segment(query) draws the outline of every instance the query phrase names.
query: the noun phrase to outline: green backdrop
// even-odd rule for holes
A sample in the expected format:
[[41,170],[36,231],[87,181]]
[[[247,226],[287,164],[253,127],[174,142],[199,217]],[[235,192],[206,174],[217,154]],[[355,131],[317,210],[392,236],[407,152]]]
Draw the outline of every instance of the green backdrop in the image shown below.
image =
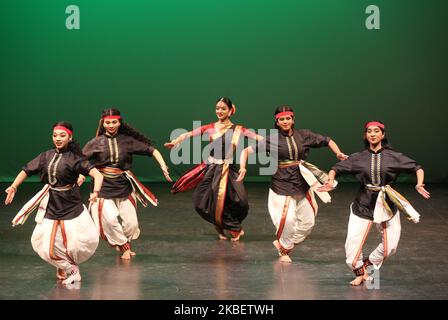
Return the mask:
[[[365,0],[146,0],[70,0],[1,0],[0,5],[0,76],[1,136],[0,180],[9,181],[17,174],[23,164],[51,146],[51,125],[58,120],[68,120],[74,124],[77,139],[83,144],[94,136],[101,109],[114,106],[120,109],[128,122],[153,139],[168,162],[169,152],[161,147],[174,128],[190,128],[194,119],[207,123],[215,120],[214,103],[219,96],[230,96],[239,109],[232,120],[251,128],[272,128],[273,112],[278,105],[289,104],[296,109],[297,125],[332,137],[347,154],[362,149],[361,135],[363,122],[370,119],[379,119],[386,123],[390,140],[396,149],[419,161],[425,168],[427,181],[440,182],[448,180],[446,157],[447,57],[446,16],[448,5],[447,1]],[[154,161],[139,157],[135,162],[135,173],[147,180],[161,180],[162,176]],[[365,8],[373,3],[380,8],[381,30],[367,30]],[[80,9],[80,30],[67,30],[65,7],[75,3]],[[327,148],[311,152],[310,160],[327,169],[336,159]],[[174,177],[191,166],[182,165],[172,168]],[[256,180],[257,172],[253,167],[247,180]]]

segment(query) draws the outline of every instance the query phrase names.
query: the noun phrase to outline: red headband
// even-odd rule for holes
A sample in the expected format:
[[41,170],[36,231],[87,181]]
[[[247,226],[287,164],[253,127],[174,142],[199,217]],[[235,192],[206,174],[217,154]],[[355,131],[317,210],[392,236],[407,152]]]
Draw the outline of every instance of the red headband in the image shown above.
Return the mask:
[[281,112],[275,115],[275,118],[276,120],[280,118],[280,117],[287,116],[294,116],[294,112],[290,111],[283,111],[285,112]]
[[371,126],[376,126],[384,130],[385,128],[384,124],[381,123],[376,121],[371,121],[373,122],[368,122],[365,126],[366,129]]
[[104,121],[106,119],[121,119],[121,116],[119,115],[108,115],[103,117]]
[[73,132],[67,128],[63,126],[55,126],[53,129],[53,131],[58,130],[62,130],[69,134],[69,135],[73,135]]

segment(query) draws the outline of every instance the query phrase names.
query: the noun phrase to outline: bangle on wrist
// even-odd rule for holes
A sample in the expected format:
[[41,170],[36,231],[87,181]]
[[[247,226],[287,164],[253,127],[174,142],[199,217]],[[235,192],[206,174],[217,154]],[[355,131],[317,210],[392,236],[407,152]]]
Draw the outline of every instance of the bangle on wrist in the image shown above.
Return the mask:
[[15,191],[13,192],[17,192],[17,187],[16,187],[12,185],[9,187],[11,188]]

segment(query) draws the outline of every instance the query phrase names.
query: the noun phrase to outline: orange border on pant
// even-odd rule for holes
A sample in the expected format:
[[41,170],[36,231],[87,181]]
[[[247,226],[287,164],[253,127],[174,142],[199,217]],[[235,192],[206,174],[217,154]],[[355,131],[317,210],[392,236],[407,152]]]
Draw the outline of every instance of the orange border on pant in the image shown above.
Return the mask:
[[100,235],[103,240],[108,241],[106,236],[105,236],[103,227],[102,222],[102,213],[104,201],[104,198],[100,198],[99,201],[98,208],[97,213],[98,211],[98,219],[99,223]]
[[352,268],[355,269],[356,263],[362,251],[362,249],[365,243],[366,239],[371,227],[373,222],[371,221],[369,221],[367,228],[364,235],[360,246],[354,259],[352,263]]
[[382,259],[386,259],[388,256],[388,252],[387,235],[387,222],[383,222],[382,224],[383,230],[383,240],[384,258]]
[[228,179],[229,169],[229,164],[225,163],[223,166],[219,185],[218,194],[215,212],[215,223],[217,227],[221,230],[222,230],[222,216],[224,208],[224,203],[226,195]]
[[63,244],[66,250],[66,254],[68,261],[72,264],[76,264],[73,259],[69,254],[68,251],[67,241],[67,237],[65,229],[65,224],[63,220],[54,220],[54,221],[51,234],[49,250],[49,255],[52,260],[65,260],[62,258],[57,256],[54,252],[55,247],[54,249],[55,240],[57,232],[57,229],[60,224],[61,228],[61,232],[63,240]]
[[54,250],[55,236],[56,238],[57,229],[59,222],[58,220],[54,220],[51,235],[49,249],[49,255],[52,260],[61,260],[63,259],[55,255]]
[[285,202],[283,208],[281,219],[280,218],[279,228],[277,232],[277,239],[280,240],[281,235],[283,231],[286,220],[287,215],[289,208],[290,202],[292,197],[290,196],[286,196]]
[[312,208],[313,212],[315,216],[317,215],[317,211],[315,207],[314,206],[310,192],[312,192],[311,189],[306,193],[306,199],[307,199],[309,203]]
[[61,220],[60,223],[63,240],[63,243],[65,247],[66,251],[66,255],[68,259],[72,264],[76,264],[71,256],[69,255],[68,250],[68,244],[67,237],[65,229],[65,224],[63,220]]
[[131,202],[135,209],[137,209],[137,203],[136,201],[132,195],[129,195],[128,198],[129,201]]
[[[98,219],[99,223],[100,235],[103,240],[107,241],[110,246],[115,247],[116,245],[109,242],[107,237],[104,233],[104,231],[102,221],[102,215],[103,205],[105,200],[104,198],[100,198],[99,200],[98,209]],[[120,247],[123,245],[119,245]]]

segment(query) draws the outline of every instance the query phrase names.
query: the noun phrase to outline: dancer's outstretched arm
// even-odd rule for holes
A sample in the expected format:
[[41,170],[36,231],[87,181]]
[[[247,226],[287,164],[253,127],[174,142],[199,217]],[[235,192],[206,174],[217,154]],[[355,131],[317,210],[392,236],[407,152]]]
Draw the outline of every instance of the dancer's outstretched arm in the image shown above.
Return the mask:
[[328,145],[328,146],[335,154],[338,159],[342,161],[342,160],[346,160],[348,157],[347,155],[342,152],[341,151],[336,143],[332,140],[331,139]]
[[5,205],[9,205],[13,200],[18,188],[23,182],[28,177],[25,171],[22,170],[17,176],[14,181],[5,191],[7,194],[7,196],[5,200]]
[[429,199],[430,197],[430,193],[423,187],[425,186],[424,181],[424,173],[423,169],[416,170],[417,184],[415,187],[416,191],[422,195],[425,199]]
[[153,153],[153,156],[159,164],[164,175],[167,181],[172,182],[172,180],[169,175],[169,169],[164,160],[160,152],[156,149],[155,149]]

